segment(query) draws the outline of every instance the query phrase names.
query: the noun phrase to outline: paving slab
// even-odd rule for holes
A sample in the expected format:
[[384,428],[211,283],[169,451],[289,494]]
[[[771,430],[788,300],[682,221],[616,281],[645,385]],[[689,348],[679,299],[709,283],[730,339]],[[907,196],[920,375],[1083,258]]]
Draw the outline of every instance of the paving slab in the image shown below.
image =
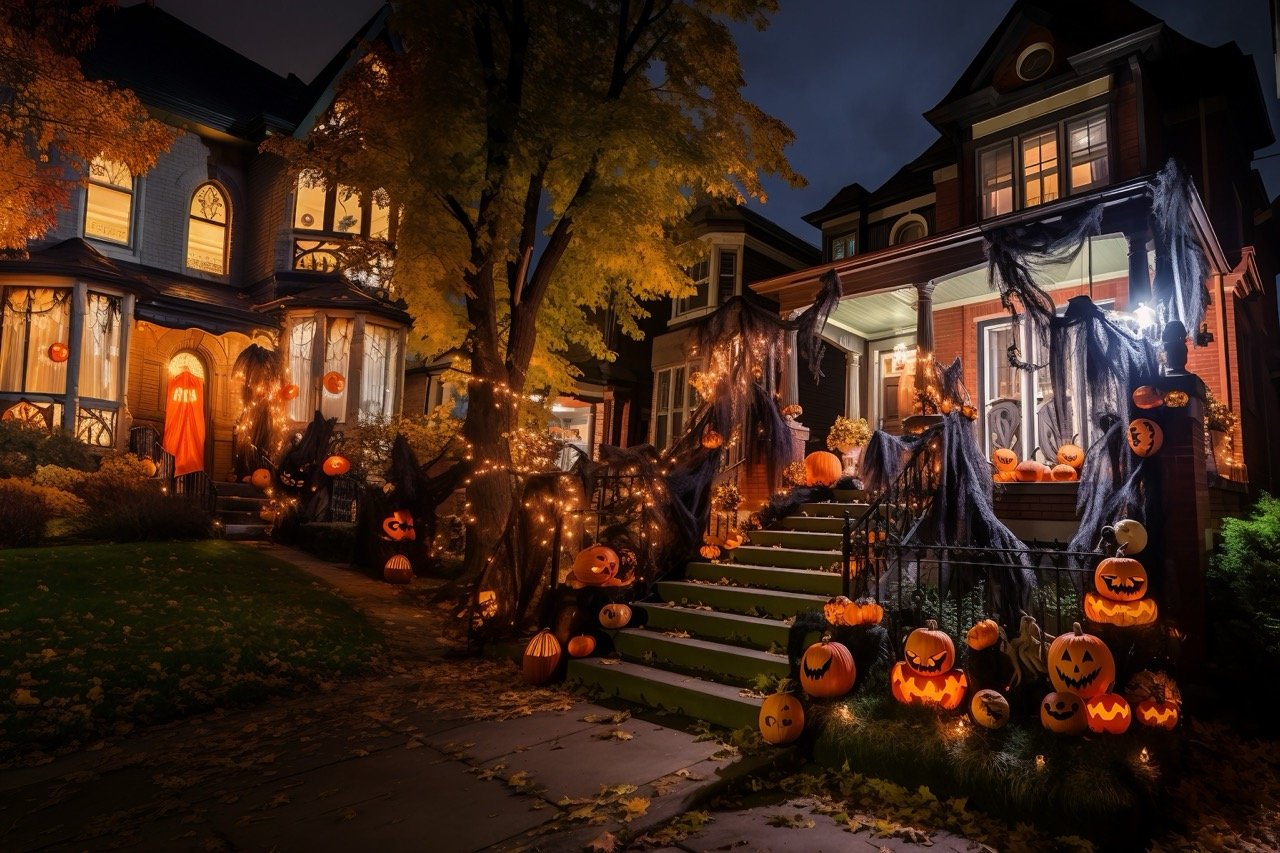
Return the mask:
[[481,721],[450,728],[427,736],[425,742],[437,748],[468,743],[473,745],[456,753],[474,763],[486,764],[502,756],[563,738],[582,731],[598,728],[598,724],[586,722],[581,718],[594,714],[609,716],[615,711],[586,702],[576,704],[568,710],[538,712],[525,717],[499,721]]

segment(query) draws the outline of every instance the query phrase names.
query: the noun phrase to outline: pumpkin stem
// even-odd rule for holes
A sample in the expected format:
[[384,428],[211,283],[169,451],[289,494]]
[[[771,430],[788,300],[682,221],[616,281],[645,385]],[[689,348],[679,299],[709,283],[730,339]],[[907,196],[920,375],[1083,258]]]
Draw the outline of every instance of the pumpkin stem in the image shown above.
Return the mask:
[[938,624],[936,620],[926,620],[925,624],[925,628],[928,630],[934,631],[938,630]]
[[1076,636],[1080,636],[1084,634],[1083,633],[1081,626],[1079,622],[1074,622],[1072,626],[1073,632]]

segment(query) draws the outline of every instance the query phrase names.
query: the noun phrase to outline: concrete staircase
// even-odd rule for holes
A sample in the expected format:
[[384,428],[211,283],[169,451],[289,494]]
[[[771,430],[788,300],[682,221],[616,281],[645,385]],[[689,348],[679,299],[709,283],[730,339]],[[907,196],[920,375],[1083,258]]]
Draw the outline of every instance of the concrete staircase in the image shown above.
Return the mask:
[[683,581],[660,581],[656,586],[657,600],[636,605],[647,610],[647,625],[614,631],[614,642],[622,661],[606,663],[602,658],[573,659],[568,664],[568,680],[632,702],[673,711],[729,728],[757,725],[760,699],[740,695],[761,674],[787,675],[786,649],[789,625],[784,620],[804,610],[819,608],[831,597],[839,594],[843,515],[847,511],[857,520],[867,509],[862,492],[837,491],[832,502],[806,504],[770,529],[751,532],[748,542],[714,562],[689,562]]
[[224,483],[215,483],[216,499],[214,518],[220,525],[225,538],[233,540],[253,540],[266,538],[267,523],[260,518],[260,511],[267,502],[266,494],[249,483]]

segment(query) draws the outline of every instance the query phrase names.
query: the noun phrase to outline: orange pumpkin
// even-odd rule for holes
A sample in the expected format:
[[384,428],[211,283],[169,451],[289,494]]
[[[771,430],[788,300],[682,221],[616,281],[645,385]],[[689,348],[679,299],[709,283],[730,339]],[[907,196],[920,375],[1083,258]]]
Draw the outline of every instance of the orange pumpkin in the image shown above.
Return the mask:
[[917,704],[936,707],[946,710],[954,710],[960,707],[968,689],[967,675],[960,669],[951,669],[936,675],[923,675],[913,670],[903,662],[896,662],[891,671],[891,693],[898,702],[907,705]]
[[796,741],[803,732],[805,723],[804,709],[798,698],[788,693],[775,693],[765,698],[761,707],[758,720],[761,737],[766,743],[777,745],[787,744]]
[[154,477],[157,475],[159,469],[155,461],[149,457],[143,457],[141,461],[144,476],[149,478]]
[[290,383],[282,386],[279,391],[279,398],[284,401],[290,401],[298,397],[300,390],[297,384]]
[[850,626],[869,625],[879,625],[883,618],[883,607],[872,598],[861,598],[855,601],[850,601],[845,607],[845,624]]
[[545,629],[540,631],[531,638],[524,651],[522,665],[522,677],[528,684],[541,685],[551,680],[557,670],[561,656],[561,647],[559,642],[551,631]]
[[1136,718],[1140,724],[1172,731],[1177,726],[1180,714],[1180,706],[1167,702],[1161,702],[1156,699],[1146,699],[1137,704],[1135,711]]
[[1189,402],[1189,396],[1185,391],[1175,390],[1164,393],[1164,402],[1167,407],[1174,408],[1181,408],[1187,406]]
[[1115,682],[1116,668],[1113,656],[1104,642],[1096,636],[1084,633],[1079,623],[1074,623],[1072,631],[1061,634],[1050,645],[1047,656],[1047,671],[1051,684],[1057,692],[1073,694],[1081,699],[1087,699],[1108,692]]
[[602,545],[593,545],[579,552],[575,559],[571,570],[572,578],[582,585],[591,586],[616,585],[611,583],[615,578],[619,569],[619,559],[617,553],[612,549]]
[[590,635],[578,635],[571,638],[568,642],[566,648],[571,657],[579,658],[589,656],[596,650],[596,638]]
[[1005,483],[1018,481],[1017,475],[1015,471],[997,471],[993,476],[993,481]]
[[1132,398],[1135,405],[1141,409],[1153,409],[1164,405],[1164,397],[1162,393],[1153,386],[1147,385],[1136,388],[1132,393]]
[[1046,694],[1040,708],[1040,718],[1043,726],[1048,730],[1059,734],[1074,735],[1083,734],[1087,729],[1087,719],[1083,699],[1074,693],[1067,691],[1058,691]]
[[723,436],[711,426],[707,426],[702,433],[701,443],[704,448],[711,449],[716,449],[722,446],[724,442]]
[[327,457],[322,464],[322,469],[324,473],[330,476],[335,477],[345,474],[350,470],[350,462],[345,456],[334,454]]
[[345,379],[343,375],[336,371],[328,371],[322,378],[322,386],[328,392],[335,395],[341,393],[345,387]]
[[413,572],[409,559],[402,555],[394,555],[384,564],[384,581],[393,584],[409,584],[413,579]]
[[833,626],[844,626],[849,624],[846,620],[846,608],[853,602],[845,596],[841,595],[829,600],[823,607],[823,615],[827,622]]
[[966,641],[969,647],[976,651],[990,648],[998,642],[1000,635],[1000,629],[998,623],[991,619],[983,619],[970,628],[966,635]]
[[1086,723],[1089,730],[1097,733],[1122,734],[1129,729],[1132,718],[1131,706],[1122,695],[1111,693],[1105,693],[1089,699],[1085,702]]
[[1015,470],[1015,474],[1017,481],[1027,483],[1034,482],[1038,482],[1044,478],[1044,466],[1036,460],[1025,460],[1017,464]]
[[852,689],[856,678],[856,668],[849,649],[841,643],[823,641],[811,645],[803,655],[800,664],[800,682],[805,695],[816,698],[832,698],[844,695]]
[[416,541],[416,532],[414,520],[410,511],[406,510],[395,510],[383,519],[382,526],[384,538],[390,541]]
[[1113,625],[1120,627],[1131,627],[1152,624],[1158,617],[1158,607],[1154,599],[1146,598],[1129,602],[1111,600],[1090,592],[1084,596],[1083,610],[1085,618],[1092,622]]
[[1056,456],[1056,461],[1060,464],[1064,464],[1078,470],[1082,467],[1085,457],[1085,453],[1084,449],[1077,445],[1069,443],[1061,446],[1058,450]]
[[1097,592],[1105,598],[1117,601],[1134,601],[1142,598],[1147,592],[1148,577],[1144,567],[1138,560],[1122,556],[1103,559],[1098,565],[1094,574],[1094,581]]
[[49,346],[47,351],[49,359],[56,363],[62,363],[67,361],[69,357],[69,348],[67,344],[60,342],[55,342]]
[[721,550],[717,545],[711,544],[707,544],[700,547],[699,553],[704,559],[711,560],[715,560],[720,556]]
[[1077,469],[1068,464],[1057,464],[1050,469],[1050,480],[1058,482],[1067,482],[1076,481],[1079,475]]
[[806,474],[806,484],[811,486],[818,485],[832,486],[839,480],[843,472],[842,460],[834,454],[827,451],[815,451],[806,456],[804,462]]
[[1132,452],[1139,457],[1150,457],[1160,450],[1163,440],[1163,433],[1161,427],[1153,420],[1146,418],[1136,418],[1129,423],[1127,433],[1127,439]]
[[904,649],[904,656],[907,667],[917,674],[931,676],[946,672],[955,666],[955,648],[951,637],[944,632],[937,629],[937,621],[928,620],[924,627],[913,630],[907,638]]
[[744,541],[744,537],[741,531],[732,528],[725,536],[722,546],[725,550],[733,550],[740,546]]
[[250,483],[255,487],[262,490],[269,488],[272,484],[273,479],[270,470],[263,468],[258,468],[252,472],[250,479]]
[[632,617],[632,609],[629,605],[621,603],[611,603],[603,606],[600,611],[598,618],[601,625],[607,629],[621,629],[628,625]]
[[984,689],[976,692],[970,702],[970,714],[977,723],[985,728],[992,729],[997,729],[1006,724],[1010,716],[1010,707],[1007,699],[1000,692],[990,689]]
[[1011,472],[1015,470],[1018,465],[1019,461],[1017,454],[1010,449],[1004,448],[998,448],[992,451],[991,460],[997,472]]

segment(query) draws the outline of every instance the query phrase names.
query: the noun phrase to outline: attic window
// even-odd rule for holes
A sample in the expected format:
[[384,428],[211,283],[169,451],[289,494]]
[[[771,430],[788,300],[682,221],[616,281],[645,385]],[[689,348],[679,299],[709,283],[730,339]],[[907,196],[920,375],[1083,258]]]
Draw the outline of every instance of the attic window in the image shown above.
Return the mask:
[[1033,81],[1045,75],[1053,63],[1054,53],[1052,45],[1046,42],[1037,42],[1025,48],[1019,56],[1016,65],[1016,72],[1019,78],[1025,81]]

